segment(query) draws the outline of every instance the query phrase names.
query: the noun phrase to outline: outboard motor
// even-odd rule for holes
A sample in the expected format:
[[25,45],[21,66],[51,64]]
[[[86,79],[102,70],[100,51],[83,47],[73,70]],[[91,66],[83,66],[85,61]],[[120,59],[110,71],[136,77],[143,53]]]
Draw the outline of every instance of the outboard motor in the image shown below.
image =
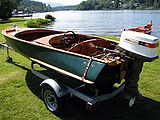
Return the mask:
[[158,54],[157,56],[158,51],[158,47],[159,43],[158,38],[147,34],[131,31],[123,31],[120,39],[120,43],[118,45],[119,50],[124,51],[125,51],[127,55],[134,58],[144,62],[156,60],[154,59],[158,58]]
[[127,65],[128,65],[126,72],[125,78],[126,88],[125,86],[126,91],[134,96],[135,96],[139,95],[138,88],[138,84],[139,76],[142,70],[143,64],[145,62],[150,62],[158,58],[157,52],[158,54],[158,47],[159,43],[158,38],[147,34],[131,31],[123,31],[120,39],[120,43],[118,45],[118,50],[125,55],[129,57],[126,57],[127,61]]

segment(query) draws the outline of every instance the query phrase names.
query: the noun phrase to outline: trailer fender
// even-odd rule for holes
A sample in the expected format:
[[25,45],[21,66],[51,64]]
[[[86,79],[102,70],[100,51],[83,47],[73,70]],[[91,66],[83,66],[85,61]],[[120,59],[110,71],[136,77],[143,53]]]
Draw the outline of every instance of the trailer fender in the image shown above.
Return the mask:
[[[59,85],[55,80],[51,79],[47,79],[43,81],[40,85],[40,86],[42,89],[43,90],[44,87],[49,86],[53,89],[58,97],[60,97],[64,95],[63,92],[64,94],[64,88],[61,88],[63,87]],[[44,91],[42,91],[42,92],[43,92]]]

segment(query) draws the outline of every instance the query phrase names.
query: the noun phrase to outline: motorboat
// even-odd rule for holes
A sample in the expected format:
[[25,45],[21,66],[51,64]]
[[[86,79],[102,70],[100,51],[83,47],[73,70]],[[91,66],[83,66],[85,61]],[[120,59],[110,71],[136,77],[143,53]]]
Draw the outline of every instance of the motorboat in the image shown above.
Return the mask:
[[124,67],[126,62],[124,57],[118,52],[117,47],[122,48],[134,54],[134,52],[140,56],[147,58],[150,60],[157,58],[158,38],[148,35],[144,35],[140,33],[135,32],[125,31],[122,33],[121,40],[119,44],[115,41],[95,36],[89,35],[80,34],[76,34],[72,31],[62,32],[64,31],[57,31],[48,29],[22,28],[14,27],[14,28],[3,30],[2,33],[5,37],[8,44],[17,52],[28,58],[33,61],[37,62],[46,66],[50,66],[50,68],[55,69],[60,72],[64,74],[68,75],[81,81],[90,84],[94,84],[100,88],[105,88],[111,86],[117,82],[119,83],[124,77],[125,71]]
[[[92,36],[90,35],[76,34],[72,31],[65,32],[43,29],[31,29],[11,28],[13,29],[5,30],[2,32],[6,39],[8,44],[17,52],[28,58],[33,61],[37,62],[46,66],[51,66],[49,67],[77,79],[81,81],[89,84],[101,84],[100,87],[98,88],[102,88],[102,86],[112,86],[113,83],[120,82],[123,78],[124,72],[123,67],[125,62],[122,58],[117,56],[114,51],[118,43],[111,40],[107,40],[103,38]],[[108,82],[104,84],[102,78],[106,78]],[[109,51],[104,53],[104,48]],[[98,86],[100,85],[96,85],[94,86]]]
[[152,21],[146,25],[142,26],[140,26],[133,28],[127,29],[132,31],[141,32],[147,34],[151,34],[152,30]]

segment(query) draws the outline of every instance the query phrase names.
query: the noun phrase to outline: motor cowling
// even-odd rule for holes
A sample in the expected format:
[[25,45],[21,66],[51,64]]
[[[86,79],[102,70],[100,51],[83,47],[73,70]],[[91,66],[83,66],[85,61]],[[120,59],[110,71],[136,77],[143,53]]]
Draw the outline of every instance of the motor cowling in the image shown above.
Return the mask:
[[118,45],[118,50],[119,50],[124,53],[125,51],[125,54],[133,58],[144,62],[149,61],[147,62],[151,61],[156,60],[154,59],[158,58],[158,50],[159,42],[158,38],[147,34],[131,31],[123,31],[121,35],[120,41]]

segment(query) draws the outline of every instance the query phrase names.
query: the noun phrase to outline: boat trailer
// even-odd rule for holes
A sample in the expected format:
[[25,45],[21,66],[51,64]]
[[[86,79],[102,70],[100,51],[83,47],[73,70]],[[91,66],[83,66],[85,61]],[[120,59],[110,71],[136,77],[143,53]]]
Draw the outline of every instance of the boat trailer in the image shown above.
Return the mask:
[[9,50],[13,50],[12,49],[5,41],[4,43],[0,43],[0,48],[6,48],[7,52],[7,60],[5,61],[10,62],[12,61],[12,57],[10,57],[9,52]]
[[[48,109],[52,112],[57,113],[57,110],[59,113],[59,106],[61,106],[60,103],[59,98],[68,94],[70,94],[70,96],[75,96],[83,100],[87,103],[86,109],[88,110],[92,110],[95,106],[96,103],[113,98],[115,96],[121,92],[124,89],[125,85],[123,82],[117,89],[116,88],[113,92],[100,95],[90,96],[85,94],[85,93],[80,92],[79,89],[85,86],[85,84],[75,88],[71,88],[71,87],[60,82],[58,82],[53,78],[51,78],[41,73],[37,70],[35,69],[34,65],[38,63],[34,63],[36,62],[32,60],[31,66],[31,70],[33,74],[34,74],[40,78],[44,80],[40,85],[40,86],[42,89],[42,96],[45,104]],[[135,103],[130,103],[130,107]],[[133,99],[129,101],[134,101],[132,100],[136,98],[131,98]]]

